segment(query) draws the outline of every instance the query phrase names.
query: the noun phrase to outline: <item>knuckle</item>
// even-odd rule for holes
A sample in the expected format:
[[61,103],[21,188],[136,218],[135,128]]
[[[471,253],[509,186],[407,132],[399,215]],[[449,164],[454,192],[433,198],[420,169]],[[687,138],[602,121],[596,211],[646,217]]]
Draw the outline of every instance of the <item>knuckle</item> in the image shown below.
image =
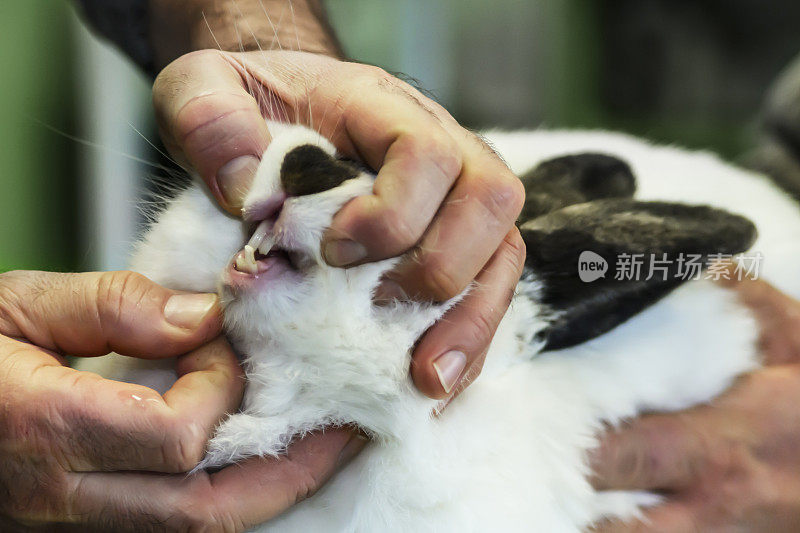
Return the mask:
[[[152,97],[158,123],[162,135],[167,135],[170,142],[183,146],[193,138],[198,145],[196,149],[202,152],[210,149],[215,144],[223,142],[244,125],[255,128],[259,120],[263,121],[256,94],[250,92],[237,82],[239,74],[221,52],[213,50],[201,50],[182,56],[164,69],[153,84]],[[231,78],[212,85],[203,83],[203,74],[211,69],[215,72],[231,69]],[[237,140],[243,143],[247,138]]]
[[[639,480],[649,485],[656,483],[663,478],[666,473],[677,474],[676,467],[681,466],[674,463],[673,440],[677,438],[680,430],[676,426],[663,422],[659,425],[647,426],[644,431],[635,442],[635,446],[628,446],[620,458],[622,462],[618,463],[622,468],[621,472],[629,474],[626,479],[633,482]],[[681,444],[675,441],[675,445]]]
[[245,530],[244,526],[239,522],[231,517],[223,516],[216,514],[214,510],[206,506],[192,505],[188,509],[181,517],[179,530],[189,533],[204,533],[208,532],[221,533],[238,533]]
[[177,426],[177,430],[172,430],[167,434],[162,447],[162,454],[166,468],[172,472],[186,472],[195,467],[203,458],[205,451],[205,433],[194,422],[178,423],[167,421],[165,427]]
[[209,91],[193,96],[172,114],[158,117],[161,129],[168,137],[170,143],[182,150],[188,163],[203,175],[217,168],[207,168],[221,152],[239,154],[248,149],[263,151],[267,143],[262,137],[266,130],[258,103],[252,95],[239,92],[229,92]]
[[156,110],[159,115],[166,112],[169,105],[190,86],[193,77],[191,73],[201,68],[201,64],[205,64],[210,60],[212,54],[216,55],[219,53],[212,50],[201,50],[191,52],[179,57],[163,68],[154,81],[152,88],[152,99]]
[[215,61],[221,58],[220,52],[215,50],[205,49],[190,52],[179,57],[174,60],[161,70],[154,81],[152,92],[154,100],[158,101],[161,98],[169,98],[183,90],[190,79],[189,73],[200,68],[204,65],[207,65],[209,61]]
[[398,79],[383,68],[375,65],[361,64],[353,64],[357,65],[357,69],[364,75],[375,80],[381,84],[389,84],[394,85],[401,81]]
[[409,223],[411,217],[397,206],[388,208],[380,219],[382,229],[381,231],[382,239],[386,244],[386,246],[397,253],[401,253],[407,250],[416,244],[422,235],[423,230],[420,228],[416,228]]
[[452,182],[461,173],[462,167],[462,159],[461,154],[456,144],[449,136],[441,135],[432,138],[422,149],[429,159],[437,168],[445,181]]
[[210,509],[206,506],[199,505],[195,502],[187,502],[180,505],[175,518],[175,523],[172,525],[175,530],[188,533],[199,533],[223,531],[233,531],[224,527]]
[[514,218],[516,219],[519,214],[520,213],[525,201],[526,195],[525,187],[521,180],[514,176],[512,176],[507,179],[509,190],[508,194],[511,212],[515,212]]
[[292,461],[293,471],[291,477],[294,481],[294,485],[295,491],[293,495],[293,499],[286,503],[293,505],[312,497],[322,485],[322,479],[313,471],[307,466],[298,462]]
[[518,229],[514,228],[505,238],[503,248],[505,261],[517,279],[521,275],[527,256],[526,245]]
[[707,445],[707,453],[703,454],[705,461],[702,467],[706,470],[720,472],[725,478],[737,482],[751,478],[751,466],[756,463],[752,461],[746,445],[736,440],[723,439],[723,440],[712,445]]
[[130,271],[102,272],[97,282],[96,291],[97,313],[101,324],[117,325],[123,320],[124,311],[130,304],[137,305],[143,301],[152,283],[143,275]]
[[395,92],[403,90],[401,86],[403,82],[381,67],[374,65],[358,63],[347,63],[350,69],[348,73],[353,80],[357,80],[358,83],[373,90],[377,88],[384,91]]
[[498,323],[481,311],[474,314],[469,317],[470,335],[473,345],[484,347],[492,339]]
[[428,295],[436,301],[443,301],[451,299],[461,293],[467,285],[466,281],[459,280],[454,274],[446,265],[442,258],[437,256],[429,257],[423,261],[422,268],[422,285],[427,295]]
[[[635,446],[629,446],[629,453],[639,460],[633,463],[639,469],[633,471],[630,479],[643,481],[648,486],[667,482],[681,482],[686,479],[695,479],[706,467],[705,461],[709,456],[708,444],[691,425],[682,418],[660,417],[650,420],[642,428],[634,442]],[[678,453],[675,451],[685,449],[689,442],[694,443],[695,448],[694,452]]]
[[416,133],[407,133],[400,136],[397,142],[400,155],[412,161],[432,166],[437,172],[439,180],[451,184],[461,172],[463,162],[461,153],[458,146],[452,138],[443,131],[438,132],[429,132],[424,134]]
[[520,180],[513,178],[504,178],[482,179],[477,182],[478,193],[477,198],[492,218],[504,224],[511,224],[518,216],[523,206],[525,195],[524,187]]
[[637,481],[642,480],[646,482],[653,479],[659,460],[657,453],[651,454],[642,446],[624,446],[614,455],[611,465],[616,478],[625,486],[637,485]]

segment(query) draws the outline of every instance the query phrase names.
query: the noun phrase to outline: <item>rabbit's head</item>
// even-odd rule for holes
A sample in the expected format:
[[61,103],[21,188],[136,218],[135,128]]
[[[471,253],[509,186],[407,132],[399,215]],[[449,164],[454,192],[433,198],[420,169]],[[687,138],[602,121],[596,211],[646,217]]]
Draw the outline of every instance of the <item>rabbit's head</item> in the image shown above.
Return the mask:
[[336,212],[354,197],[371,193],[375,175],[358,164],[339,158],[332,144],[312,130],[300,126],[274,125],[271,129],[273,139],[263,157],[243,207],[244,235],[219,276],[219,290],[224,304],[227,330],[239,351],[249,358],[251,365],[273,368],[266,373],[280,372],[283,380],[290,373],[293,383],[328,388],[363,382],[370,395],[383,392],[407,380],[410,349],[417,338],[453,304],[400,302],[378,305],[372,300],[383,274],[396,265],[396,258],[344,268],[331,267],[322,257],[321,241]]

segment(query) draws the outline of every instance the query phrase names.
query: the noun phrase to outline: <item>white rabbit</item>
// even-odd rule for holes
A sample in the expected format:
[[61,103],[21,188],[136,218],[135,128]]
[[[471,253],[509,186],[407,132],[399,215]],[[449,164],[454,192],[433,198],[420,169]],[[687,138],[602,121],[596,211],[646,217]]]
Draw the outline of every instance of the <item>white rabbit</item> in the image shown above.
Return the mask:
[[[432,415],[437,403],[417,393],[407,374],[413,342],[458,299],[440,304],[401,303],[382,308],[371,303],[372,292],[396,258],[346,269],[327,267],[319,253],[321,237],[336,211],[351,198],[372,191],[373,174],[336,158],[332,144],[304,127],[270,123],[274,140],[265,153],[244,207],[251,225],[225,215],[197,184],[179,195],[158,218],[137,248],[132,267],[155,281],[175,289],[221,292],[228,335],[245,360],[248,382],[243,407],[220,425],[200,468],[223,465],[249,455],[281,454],[292,438],[323,426],[356,423],[373,437],[367,449],[314,496],[258,530],[269,531],[577,531],[603,516],[629,517],[659,497],[643,492],[595,492],[586,480],[586,454],[604,423],[615,423],[646,410],[676,410],[714,398],[739,374],[757,366],[755,322],[733,294],[708,280],[677,282],[679,253],[700,254],[704,261],[719,253],[761,253],[760,275],[790,294],[799,294],[794,270],[800,258],[800,212],[795,204],[762,176],[727,165],[713,155],[651,145],[628,136],[601,132],[489,132],[486,137],[524,182],[529,196],[519,225],[528,246],[527,270],[492,344],[482,375],[438,417]],[[107,361],[105,375],[166,387],[170,373],[118,358],[115,369]],[[609,263],[604,279],[580,281],[577,259],[582,251],[594,251]],[[619,256],[645,254],[640,280],[613,280]],[[646,281],[651,252],[670,261],[666,282],[658,274]]]

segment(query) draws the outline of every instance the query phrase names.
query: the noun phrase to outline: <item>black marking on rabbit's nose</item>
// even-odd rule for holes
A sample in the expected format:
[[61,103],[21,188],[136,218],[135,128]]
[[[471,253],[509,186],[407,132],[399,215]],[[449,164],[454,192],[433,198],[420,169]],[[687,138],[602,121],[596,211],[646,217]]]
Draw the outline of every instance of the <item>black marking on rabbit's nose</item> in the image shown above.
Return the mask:
[[307,144],[293,149],[287,153],[283,161],[280,172],[281,183],[286,194],[293,196],[309,195],[326,191],[334,188],[346,181],[358,177],[359,171],[354,164],[334,158],[318,146]]

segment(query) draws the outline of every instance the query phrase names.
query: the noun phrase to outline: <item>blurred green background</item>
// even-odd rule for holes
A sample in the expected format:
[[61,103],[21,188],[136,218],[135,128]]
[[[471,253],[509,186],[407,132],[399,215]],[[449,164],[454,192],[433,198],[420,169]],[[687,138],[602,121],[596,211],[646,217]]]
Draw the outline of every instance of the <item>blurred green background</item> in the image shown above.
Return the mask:
[[56,136],[38,121],[66,130],[74,130],[76,109],[74,96],[73,59],[67,5],[51,0],[27,0],[0,2],[0,140],[0,268],[71,268],[76,262],[76,231],[75,148],[66,139]]
[[[471,127],[579,127],[621,129],[661,141],[714,150],[733,160],[748,147],[755,135],[758,109],[768,84],[800,50],[800,4],[796,0],[760,2],[741,0],[536,0],[328,0],[332,20],[350,56],[410,75],[433,93],[463,123]],[[142,224],[137,209],[147,175],[160,173],[130,158],[158,159],[137,131],[154,141],[149,106],[148,81],[120,56],[89,36],[67,0],[2,0],[0,12],[0,267],[65,270],[124,267],[127,248]],[[89,146],[53,130],[96,144]]]

